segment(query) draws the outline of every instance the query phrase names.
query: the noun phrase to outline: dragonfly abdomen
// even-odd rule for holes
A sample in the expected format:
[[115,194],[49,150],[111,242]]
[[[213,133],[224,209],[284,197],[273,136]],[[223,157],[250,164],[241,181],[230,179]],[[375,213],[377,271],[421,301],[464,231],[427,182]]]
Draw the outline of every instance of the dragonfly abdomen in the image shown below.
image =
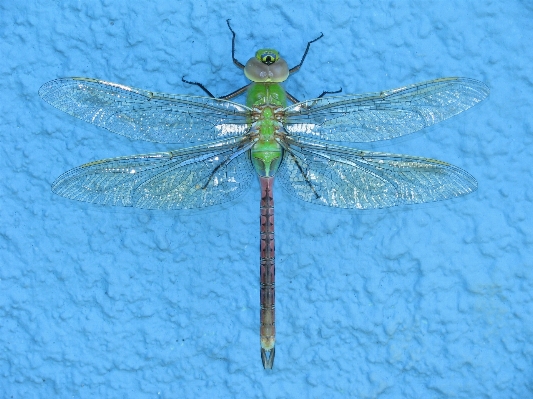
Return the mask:
[[273,187],[274,177],[260,177],[261,191],[260,214],[260,329],[261,355],[264,368],[269,370],[273,367],[275,344],[275,251],[274,228],[274,212]]

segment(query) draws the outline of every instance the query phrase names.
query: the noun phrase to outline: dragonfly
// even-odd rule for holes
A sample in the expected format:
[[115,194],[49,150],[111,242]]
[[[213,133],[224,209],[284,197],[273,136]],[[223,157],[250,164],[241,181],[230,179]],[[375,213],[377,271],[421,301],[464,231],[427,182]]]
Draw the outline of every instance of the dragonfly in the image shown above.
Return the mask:
[[[87,122],[129,138],[169,144],[194,143],[198,145],[170,151],[120,157],[89,162],[64,173],[52,184],[52,192],[67,198],[98,204],[163,210],[202,208],[234,200],[250,187],[255,176],[260,180],[260,339],[262,364],[265,369],[273,369],[275,353],[275,259],[273,183],[275,179],[294,197],[313,204],[346,209],[373,209],[443,200],[466,195],[478,189],[476,179],[460,168],[436,159],[361,150],[341,145],[345,143],[371,142],[404,136],[457,115],[485,99],[490,89],[482,82],[469,78],[447,77],[376,93],[341,95],[336,92],[324,92],[316,98],[300,102],[283,88],[282,83],[302,66],[312,44],[322,38],[323,34],[308,43],[299,64],[291,68],[274,48],[261,48],[244,65],[235,58],[236,34],[226,20],[232,35],[232,60],[251,83],[225,96],[215,97],[203,84],[182,79],[186,83],[200,87],[208,96],[164,94],[91,78],[77,77],[56,79],[46,83],[38,91],[42,99],[58,109]],[[242,94],[246,94],[245,104],[229,101]]]

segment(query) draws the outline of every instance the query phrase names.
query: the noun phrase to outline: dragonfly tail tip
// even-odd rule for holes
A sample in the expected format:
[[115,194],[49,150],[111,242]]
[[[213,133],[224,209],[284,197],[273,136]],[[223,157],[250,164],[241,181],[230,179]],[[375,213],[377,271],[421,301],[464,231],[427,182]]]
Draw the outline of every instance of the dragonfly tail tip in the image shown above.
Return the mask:
[[264,369],[272,369],[273,367],[274,360],[275,354],[275,348],[269,349],[271,350],[266,350],[263,348],[261,348],[261,356],[262,362]]

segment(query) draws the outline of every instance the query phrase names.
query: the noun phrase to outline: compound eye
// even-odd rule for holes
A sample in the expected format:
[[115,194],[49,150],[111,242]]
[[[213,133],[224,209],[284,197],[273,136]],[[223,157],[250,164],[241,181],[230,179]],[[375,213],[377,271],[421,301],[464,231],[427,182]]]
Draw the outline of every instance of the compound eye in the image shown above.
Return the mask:
[[276,50],[270,49],[262,49],[257,52],[256,57],[258,59],[263,63],[267,65],[270,65],[274,63],[280,58],[279,54]]

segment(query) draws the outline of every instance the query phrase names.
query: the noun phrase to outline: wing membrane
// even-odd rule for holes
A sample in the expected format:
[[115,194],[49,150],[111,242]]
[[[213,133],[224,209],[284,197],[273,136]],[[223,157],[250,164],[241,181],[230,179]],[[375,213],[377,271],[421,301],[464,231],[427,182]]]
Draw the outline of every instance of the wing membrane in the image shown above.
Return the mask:
[[249,186],[254,172],[246,153],[246,147],[230,145],[227,141],[174,151],[122,157],[97,161],[80,166],[61,175],[52,185],[52,189],[55,193],[71,199],[99,204],[154,209],[174,209],[199,208],[217,204],[232,200],[244,192]]
[[394,138],[414,132],[444,120],[464,111],[488,97],[489,89],[484,83],[472,79],[462,78],[443,78],[382,92],[322,98],[301,102],[285,108],[286,116],[285,128],[289,135],[342,142],[367,142]]
[[87,122],[130,138],[165,143],[185,143],[215,141],[223,138],[243,136],[247,131],[246,117],[250,109],[246,106],[228,101],[196,96],[166,94],[147,91],[109,82],[87,78],[64,78],[45,83],[39,90],[39,94],[46,102],[63,111]]
[[326,145],[306,140],[297,141],[288,141],[282,164],[277,174],[278,179],[288,192],[302,200],[322,205],[345,208],[370,209],[442,200],[464,195],[477,190],[477,181],[464,170],[444,162],[431,159],[383,153],[361,151],[339,146]]

